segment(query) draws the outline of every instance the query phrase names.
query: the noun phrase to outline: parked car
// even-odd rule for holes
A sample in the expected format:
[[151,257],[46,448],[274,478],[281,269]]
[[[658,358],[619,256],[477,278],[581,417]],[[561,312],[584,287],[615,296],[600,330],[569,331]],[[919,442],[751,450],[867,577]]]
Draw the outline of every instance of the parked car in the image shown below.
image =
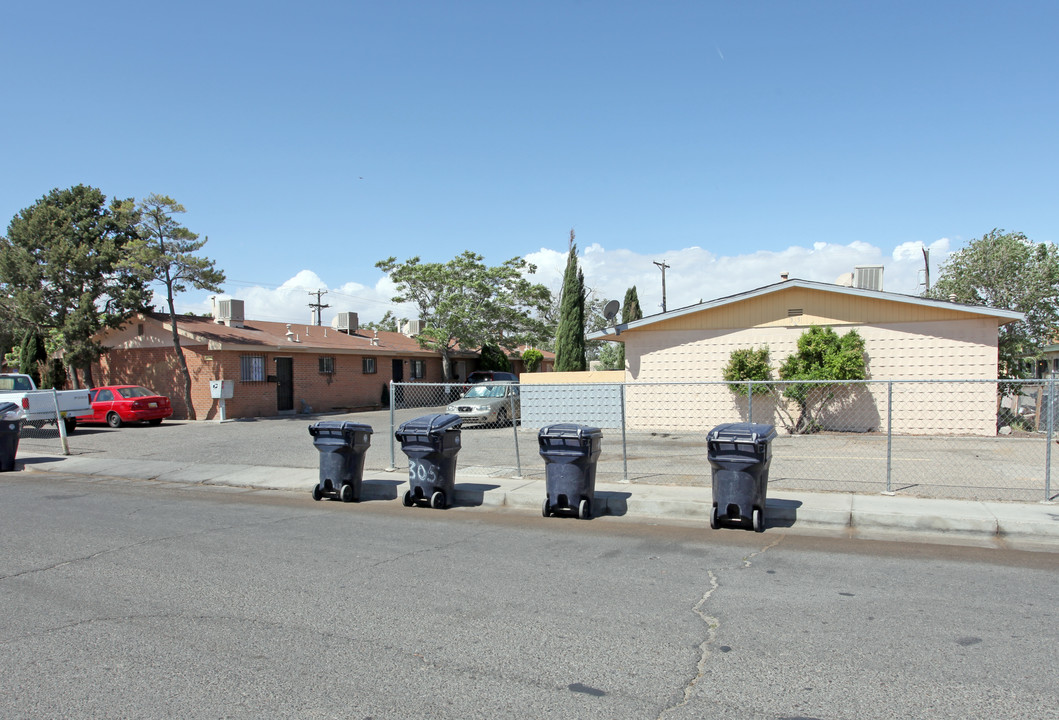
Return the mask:
[[146,422],[152,425],[159,425],[164,418],[170,417],[173,412],[169,397],[158,395],[144,387],[132,385],[113,385],[94,388],[90,392],[93,415],[79,418],[82,423],[105,423],[115,429],[125,423],[136,422]]
[[468,373],[467,382],[470,384],[499,381],[518,382],[518,376],[513,373],[498,371],[485,371],[479,370]]
[[508,381],[472,385],[461,398],[447,406],[446,412],[457,415],[462,419],[464,424],[479,424],[502,425],[513,419],[517,422],[520,417],[520,403],[519,384]]

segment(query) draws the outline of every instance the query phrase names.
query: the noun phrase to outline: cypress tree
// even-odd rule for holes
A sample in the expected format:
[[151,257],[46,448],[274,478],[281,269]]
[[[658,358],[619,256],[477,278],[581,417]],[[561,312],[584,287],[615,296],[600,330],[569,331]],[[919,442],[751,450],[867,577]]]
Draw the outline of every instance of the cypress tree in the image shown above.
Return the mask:
[[[636,286],[632,286],[627,290],[623,301],[621,321],[623,324],[643,318],[639,304]],[[624,370],[625,364],[625,343],[619,343],[618,354],[620,368]]]
[[573,231],[571,231],[570,246],[560,302],[560,316],[555,346],[555,371],[585,371],[587,366],[584,328],[586,294],[583,274],[578,265]]

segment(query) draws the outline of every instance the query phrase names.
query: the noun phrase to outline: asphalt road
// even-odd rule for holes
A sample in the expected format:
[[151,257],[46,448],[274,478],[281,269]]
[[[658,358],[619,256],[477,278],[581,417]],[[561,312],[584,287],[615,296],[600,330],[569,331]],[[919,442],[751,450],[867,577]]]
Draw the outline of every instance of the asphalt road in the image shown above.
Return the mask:
[[7,718],[74,717],[533,718],[1059,718],[1054,656],[1059,638],[1059,555],[744,533],[717,533],[612,520],[549,522],[516,513],[441,512],[386,503],[314,503],[307,495],[30,473],[4,473],[0,482],[0,716]]

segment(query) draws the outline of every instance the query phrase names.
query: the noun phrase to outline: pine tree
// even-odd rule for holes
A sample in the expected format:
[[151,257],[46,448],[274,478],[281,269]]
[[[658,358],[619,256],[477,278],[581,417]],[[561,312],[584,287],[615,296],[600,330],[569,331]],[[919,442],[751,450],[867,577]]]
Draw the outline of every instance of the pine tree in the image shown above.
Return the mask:
[[570,231],[570,247],[560,303],[560,316],[555,346],[555,371],[585,371],[587,367],[584,327],[586,294],[583,274],[578,265],[573,230]]

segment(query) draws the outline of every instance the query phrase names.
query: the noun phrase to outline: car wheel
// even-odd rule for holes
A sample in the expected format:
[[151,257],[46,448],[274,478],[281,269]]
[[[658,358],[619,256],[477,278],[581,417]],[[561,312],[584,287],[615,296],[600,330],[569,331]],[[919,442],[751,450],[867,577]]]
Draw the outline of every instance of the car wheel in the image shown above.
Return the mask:
[[68,436],[75,431],[77,424],[76,418],[65,418],[64,421],[65,431]]
[[446,506],[446,501],[445,492],[438,490],[431,495],[430,502],[431,507],[435,509],[444,509]]
[[110,411],[106,417],[106,421],[109,427],[114,428],[119,428],[122,426],[123,422],[120,416],[116,412]]

